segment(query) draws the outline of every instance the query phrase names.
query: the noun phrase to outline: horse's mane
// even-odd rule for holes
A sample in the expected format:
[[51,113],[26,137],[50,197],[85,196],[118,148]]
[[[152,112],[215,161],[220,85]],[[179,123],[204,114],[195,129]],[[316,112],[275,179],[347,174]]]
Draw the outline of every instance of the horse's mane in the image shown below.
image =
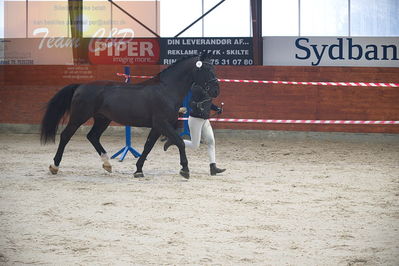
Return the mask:
[[133,84],[131,84],[127,87],[135,89],[140,89],[148,85],[153,85],[161,83],[161,76],[163,75],[174,68],[181,62],[187,59],[196,57],[199,55],[187,55],[180,58],[172,64],[167,67],[151,78],[141,82]]
[[187,55],[189,56],[184,56],[180,58],[172,64],[157,74],[153,77],[147,80],[137,84],[135,85],[143,85],[143,86],[147,85],[156,84],[161,82],[161,75],[163,75],[169,71],[174,68],[181,62],[187,59],[192,58],[197,56],[199,55]]
[[160,80],[160,76],[168,71],[172,69],[181,62],[185,60],[190,58],[197,57],[197,55],[191,55],[187,56],[184,56],[180,58],[172,64],[170,65],[166,68],[160,72],[155,76],[153,77]]

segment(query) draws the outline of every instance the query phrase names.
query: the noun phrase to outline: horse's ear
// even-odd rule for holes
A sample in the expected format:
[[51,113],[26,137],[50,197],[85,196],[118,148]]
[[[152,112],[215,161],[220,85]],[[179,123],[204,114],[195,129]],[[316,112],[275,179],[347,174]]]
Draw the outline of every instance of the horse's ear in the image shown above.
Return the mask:
[[209,52],[205,50],[201,53],[200,58],[200,60],[202,61],[206,61],[205,60],[210,58],[210,53],[207,53]]

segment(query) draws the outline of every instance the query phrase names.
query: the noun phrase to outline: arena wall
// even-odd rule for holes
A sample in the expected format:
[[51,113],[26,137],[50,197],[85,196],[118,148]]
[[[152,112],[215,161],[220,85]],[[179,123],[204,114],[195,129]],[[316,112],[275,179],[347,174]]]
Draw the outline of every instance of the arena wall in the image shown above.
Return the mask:
[[[379,87],[351,87],[263,84],[235,83],[221,83],[221,94],[215,101],[216,105],[224,101],[224,113],[219,117],[224,118],[283,119],[336,120],[399,120],[399,88]],[[1,83],[0,88],[0,124],[39,124],[43,113],[43,109],[47,101],[62,87],[71,83],[81,83],[93,80],[123,80],[114,73],[123,71],[122,66],[106,65],[87,66],[37,65],[22,66],[18,65],[0,66]],[[399,83],[399,68],[337,67],[308,67],[260,66],[235,67],[230,66],[216,66],[218,78],[235,79],[278,80],[291,81],[380,82],[388,82]],[[246,129],[269,130],[308,131],[349,132],[372,133],[399,133],[399,125],[332,125],[232,123],[214,122],[214,127],[221,129]],[[132,66],[132,74],[139,75],[152,75],[158,73],[165,66]],[[135,79],[131,82],[140,82],[140,79]]]

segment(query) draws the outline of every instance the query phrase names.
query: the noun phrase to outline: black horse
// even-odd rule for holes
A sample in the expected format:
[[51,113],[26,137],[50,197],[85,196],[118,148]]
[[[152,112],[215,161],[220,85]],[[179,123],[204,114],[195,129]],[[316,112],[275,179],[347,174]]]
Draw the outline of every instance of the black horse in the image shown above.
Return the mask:
[[134,174],[135,177],[144,177],[142,169],[147,156],[161,134],[166,136],[174,144],[178,147],[180,154],[180,163],[182,167],[180,173],[184,178],[189,178],[189,171],[184,142],[179,136],[175,129],[178,117],[178,110],[182,103],[183,99],[193,84],[199,85],[215,98],[219,92],[219,84],[214,72],[214,68],[209,61],[208,54],[182,58],[161,72],[153,78],[136,85],[111,81],[99,81],[83,84],[71,84],[60,90],[49,102],[41,126],[41,140],[44,144],[50,141],[54,142],[58,125],[64,114],[69,113],[69,122],[61,134],[60,142],[54,160],[54,164],[49,167],[51,173],[56,174],[66,145],[79,127],[89,119],[94,117],[94,124],[87,137],[103,160],[103,168],[110,172],[112,168],[108,160],[107,154],[100,142],[100,137],[112,120],[123,125],[151,128],[141,156],[136,163],[137,170]]

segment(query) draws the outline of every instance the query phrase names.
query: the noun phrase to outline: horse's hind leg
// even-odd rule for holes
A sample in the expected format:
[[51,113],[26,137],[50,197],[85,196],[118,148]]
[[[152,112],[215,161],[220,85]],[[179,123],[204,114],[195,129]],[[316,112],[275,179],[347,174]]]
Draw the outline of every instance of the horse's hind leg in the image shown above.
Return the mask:
[[49,169],[52,174],[57,174],[59,167],[59,165],[61,161],[65,147],[69,141],[81,124],[69,123],[68,124],[61,134],[60,138],[60,142],[55,156],[54,159],[54,165],[50,165]]
[[102,116],[95,116],[94,119],[94,124],[92,128],[88,134],[87,133],[87,138],[92,144],[100,156],[103,162],[103,167],[106,171],[111,172],[112,172],[112,167],[110,163],[109,162],[109,158],[105,150],[101,144],[100,142],[100,138],[103,133],[109,125],[111,121],[111,120],[108,119]]
[[185,150],[185,146],[184,142],[177,132],[171,124],[165,122],[164,125],[165,134],[171,142],[177,146],[179,150],[180,158],[180,163],[182,167],[180,171],[180,176],[181,174],[184,178],[188,179],[190,175],[188,166],[188,162]]
[[136,164],[137,169],[135,173],[134,172],[134,177],[138,178],[140,177],[144,177],[144,175],[142,169],[143,166],[147,156],[149,154],[160,135],[160,134],[157,130],[153,129],[152,128],[147,138],[147,140],[144,146],[144,150],[141,155]]

